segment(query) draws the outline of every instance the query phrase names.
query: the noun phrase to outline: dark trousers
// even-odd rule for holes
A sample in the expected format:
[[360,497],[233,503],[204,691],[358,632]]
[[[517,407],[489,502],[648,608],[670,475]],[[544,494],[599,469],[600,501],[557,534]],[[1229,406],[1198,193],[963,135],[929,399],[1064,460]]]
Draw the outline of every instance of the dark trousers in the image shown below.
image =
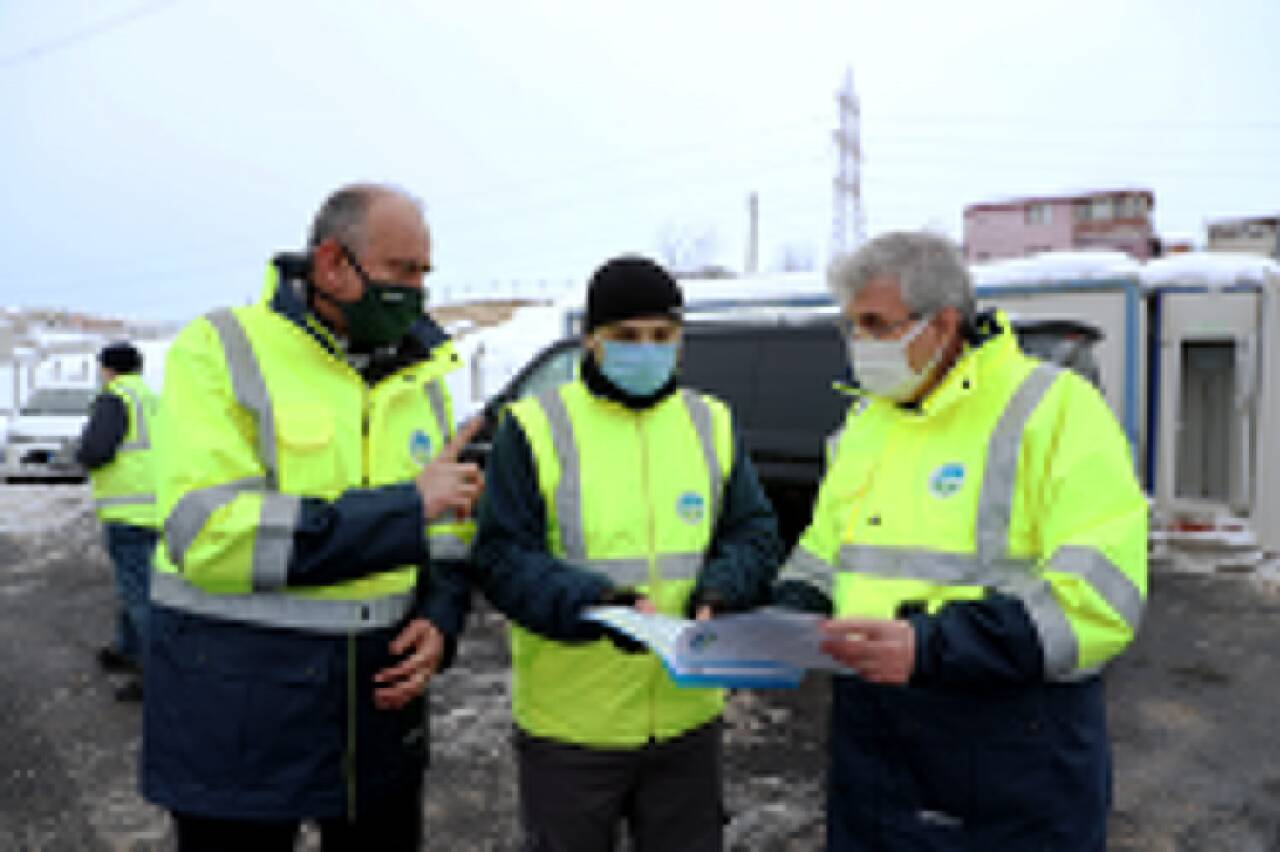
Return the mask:
[[626,824],[635,852],[719,852],[723,847],[724,815],[722,789],[722,723],[717,720],[672,739],[627,749],[590,748],[516,733],[524,852],[611,852],[617,848],[621,824]]
[[[321,852],[419,852],[423,839],[421,786],[416,786],[403,795],[391,798],[358,814],[354,823],[342,818],[317,820],[321,838]],[[302,820],[264,822],[228,820],[173,813],[178,852],[293,852]]]
[[149,618],[149,587],[152,559],[158,537],[157,531],[121,523],[109,522],[104,525],[106,548],[113,564],[119,607],[115,650],[139,665],[143,665],[143,653],[147,645]]

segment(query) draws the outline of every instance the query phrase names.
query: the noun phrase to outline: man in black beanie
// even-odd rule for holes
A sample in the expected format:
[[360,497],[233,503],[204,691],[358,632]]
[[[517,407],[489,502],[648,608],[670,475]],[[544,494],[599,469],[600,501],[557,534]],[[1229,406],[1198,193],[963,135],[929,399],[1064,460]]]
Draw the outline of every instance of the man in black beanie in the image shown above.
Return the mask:
[[723,847],[721,690],[677,687],[654,654],[580,617],[586,607],[608,603],[634,606],[642,611],[701,618],[762,603],[783,552],[774,516],[723,402],[678,385],[678,365],[682,335],[681,292],[669,273],[646,258],[627,256],[609,261],[596,271],[589,285],[580,376],[575,380],[513,403],[496,434],[486,475],[474,553],[478,586],[512,622],[512,690],[526,852],[607,852],[625,822],[635,849],[699,852]]
[[[103,524],[106,547],[113,563],[120,608],[115,642],[98,650],[98,663],[109,672],[138,672],[148,637],[150,560],[158,537],[155,513],[155,477],[151,447],[156,400],[140,375],[143,363],[141,353],[130,343],[121,341],[108,345],[98,354],[103,390],[95,399],[77,447],[76,460],[90,471],[95,510]],[[142,692],[141,681],[135,676],[115,692],[117,700],[140,701]]]

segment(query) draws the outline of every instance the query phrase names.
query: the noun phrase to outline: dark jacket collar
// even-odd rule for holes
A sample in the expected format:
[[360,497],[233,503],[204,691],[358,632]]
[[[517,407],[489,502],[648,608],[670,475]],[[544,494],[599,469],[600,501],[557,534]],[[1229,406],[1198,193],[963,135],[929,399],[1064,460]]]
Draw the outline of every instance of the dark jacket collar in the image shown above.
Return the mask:
[[[281,253],[271,260],[277,271],[277,284],[268,308],[292,322],[311,336],[318,344],[335,357],[351,360],[340,348],[333,333],[310,308],[309,258],[304,255]],[[430,317],[425,315],[413,323],[407,335],[395,346],[371,353],[360,359],[359,372],[371,384],[404,367],[428,360],[435,349],[448,342],[451,337]]]

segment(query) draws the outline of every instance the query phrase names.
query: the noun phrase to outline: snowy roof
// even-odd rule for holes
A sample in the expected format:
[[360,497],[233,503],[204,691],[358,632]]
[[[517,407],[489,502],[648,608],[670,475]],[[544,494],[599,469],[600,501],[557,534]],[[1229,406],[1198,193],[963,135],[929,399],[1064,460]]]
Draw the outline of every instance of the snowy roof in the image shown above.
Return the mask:
[[1115,251],[1074,251],[1070,252],[1048,252],[1026,257],[969,265],[975,286],[1007,286],[1052,283],[1065,284],[1074,282],[1123,279],[1136,279],[1141,268],[1138,262],[1126,254]]
[[1199,287],[1222,288],[1234,285],[1260,285],[1269,283],[1275,286],[1280,285],[1280,266],[1273,260],[1264,256],[1240,253],[1196,252],[1169,256],[1148,262],[1142,269],[1141,280],[1145,288],[1170,287]]

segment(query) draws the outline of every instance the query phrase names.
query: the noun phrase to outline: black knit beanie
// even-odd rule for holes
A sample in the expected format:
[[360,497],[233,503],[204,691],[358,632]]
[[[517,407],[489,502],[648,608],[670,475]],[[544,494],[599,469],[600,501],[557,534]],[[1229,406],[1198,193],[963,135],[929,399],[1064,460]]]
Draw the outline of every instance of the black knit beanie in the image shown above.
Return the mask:
[[607,261],[593,274],[588,287],[584,332],[589,333],[599,326],[618,321],[642,317],[667,317],[680,321],[683,301],[679,287],[673,277],[657,263],[640,256],[623,256]]
[[101,366],[122,374],[139,372],[142,368],[143,361],[142,356],[138,349],[128,342],[120,341],[111,343],[102,349],[98,357]]

